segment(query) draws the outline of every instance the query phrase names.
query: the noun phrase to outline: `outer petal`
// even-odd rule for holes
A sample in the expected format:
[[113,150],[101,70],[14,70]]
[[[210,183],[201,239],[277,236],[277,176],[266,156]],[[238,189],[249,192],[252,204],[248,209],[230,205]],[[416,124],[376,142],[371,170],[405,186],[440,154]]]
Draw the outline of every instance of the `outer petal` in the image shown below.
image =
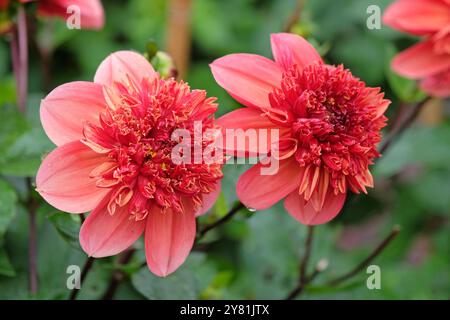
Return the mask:
[[217,83],[227,91],[232,97],[245,106],[258,108],[261,107],[266,108],[270,106],[268,95],[277,87],[279,87],[282,79],[282,69],[272,61],[262,56],[251,54],[231,54],[215,60],[210,66],[214,77]]
[[422,90],[423,90],[431,95],[438,97],[447,98],[445,97],[450,97],[450,70],[437,75],[428,77],[422,80],[421,85]]
[[[245,108],[240,108],[229,113],[217,119],[217,123],[222,129],[224,136],[224,148],[230,155],[239,156],[255,156],[261,154],[267,154],[270,150],[272,142],[277,136],[273,134],[278,134],[278,138],[288,132],[291,129],[281,128],[275,124],[262,114],[260,110]],[[278,132],[273,131],[278,129]],[[237,138],[242,135],[242,138]],[[261,129],[265,130],[264,133]]]
[[237,184],[236,190],[238,197],[245,206],[258,210],[264,210],[275,204],[296,189],[298,189],[301,169],[293,157],[279,162],[279,171],[274,175],[261,175],[262,164],[257,164],[241,175]]
[[385,11],[383,17],[383,23],[395,29],[418,35],[424,35],[436,32],[443,28],[450,23],[450,5],[443,2],[432,0],[416,0],[412,1],[408,0],[400,0],[391,4]]
[[77,6],[81,15],[80,19],[81,27],[91,29],[101,29],[104,25],[104,11],[100,0],[39,0],[38,13],[43,16],[58,16],[66,20],[76,11],[67,10],[72,7]]
[[143,232],[145,227],[145,220],[136,221],[135,219],[130,219],[130,215],[127,206],[117,208],[113,216],[107,211],[107,205],[110,199],[108,194],[101,203],[97,207],[87,218],[83,224],[80,231],[80,243],[83,249],[89,256],[98,257],[103,257],[115,255],[123,251],[132,245],[140,236]]
[[295,64],[302,69],[307,66],[316,62],[322,62],[322,60],[316,49],[303,38],[295,34],[283,33],[271,34],[271,45],[274,58],[277,64],[281,66],[284,70],[288,70],[294,64]]
[[126,77],[130,77],[135,83],[140,84],[143,78],[150,78],[155,72],[150,63],[141,55],[132,51],[118,51],[108,56],[100,65],[95,75],[94,82],[108,86],[116,82],[125,82],[129,79]]
[[213,206],[217,200],[221,192],[221,182],[219,181],[216,186],[215,190],[210,193],[203,196],[203,203],[200,209],[196,211],[196,216],[200,216],[204,214],[210,210]]
[[435,52],[433,48],[433,42],[429,40],[415,45],[402,52],[395,57],[392,62],[392,68],[398,73],[406,77],[415,78],[420,78],[442,72],[449,68],[450,68],[450,54],[440,54]]
[[64,145],[57,148],[46,157],[39,168],[36,179],[37,190],[46,201],[60,210],[73,213],[81,213],[89,211],[95,208],[108,192],[106,188],[98,188],[95,183],[95,179],[88,177],[92,170],[107,160],[105,156],[96,153],[80,142],[76,141]]
[[287,211],[297,220],[301,223],[307,225],[314,225],[323,224],[333,219],[341,210],[345,202],[346,194],[340,193],[336,196],[330,187],[329,189],[322,208],[320,211],[316,211],[313,206],[311,201],[306,202],[303,195],[299,195],[297,190],[293,191],[285,200],[284,205]]
[[49,138],[58,146],[73,141],[82,139],[83,124],[86,120],[96,125],[99,121],[99,114],[104,111],[106,104],[103,94],[102,88],[100,85],[88,82],[72,82],[60,86],[55,89],[41,102],[40,115],[42,124]]
[[176,213],[169,210],[162,212],[159,207],[154,206],[149,213],[145,233],[145,246],[147,262],[149,269],[158,276],[164,277],[175,271],[186,259],[192,248],[195,238],[196,232],[195,215],[192,203],[190,200],[184,202],[184,213]]

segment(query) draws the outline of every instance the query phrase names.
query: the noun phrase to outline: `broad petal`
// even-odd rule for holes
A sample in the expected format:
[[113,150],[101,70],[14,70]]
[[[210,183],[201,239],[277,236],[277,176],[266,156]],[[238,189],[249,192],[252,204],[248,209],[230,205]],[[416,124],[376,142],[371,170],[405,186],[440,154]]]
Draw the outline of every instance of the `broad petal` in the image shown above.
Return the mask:
[[81,213],[90,211],[95,208],[108,192],[107,188],[98,188],[95,183],[95,180],[89,176],[92,171],[108,159],[104,156],[94,152],[89,148],[80,142],[76,141],[64,145],[57,148],[46,157],[39,168],[36,179],[37,190],[48,203],[60,210],[73,213]]
[[278,172],[274,175],[262,175],[261,172],[263,165],[257,164],[240,176],[236,188],[237,196],[246,207],[258,210],[263,210],[268,208],[275,204],[289,194],[294,190],[298,189],[301,169],[299,165],[295,160],[294,157],[288,159],[279,161],[279,167]]
[[299,195],[297,190],[293,191],[285,200],[284,205],[286,210],[297,220],[301,223],[307,225],[314,225],[323,224],[333,219],[341,210],[345,202],[346,194],[340,193],[335,195],[332,188],[329,188],[321,210],[317,211],[315,210],[311,201],[306,202],[303,195]]
[[87,121],[93,124],[99,124],[99,114],[105,110],[106,104],[101,86],[97,84],[89,82],[72,82],[60,86],[55,89],[42,100],[40,110],[40,118],[45,131],[49,138],[58,146],[70,142],[82,139],[83,123]]
[[267,154],[270,150],[273,142],[290,130],[286,128],[281,128],[264,116],[260,110],[245,108],[240,108],[229,113],[217,119],[217,124],[222,127],[224,148],[227,154],[239,157],[257,156]]
[[110,86],[115,82],[127,83],[129,76],[136,84],[140,84],[143,78],[149,78],[153,76],[155,72],[150,63],[141,55],[132,51],[118,51],[108,56],[100,65],[95,75],[94,82],[97,83]]
[[140,236],[143,232],[145,227],[145,219],[137,221],[131,218],[127,206],[117,208],[112,216],[106,207],[110,199],[108,194],[92,213],[87,217],[80,230],[80,243],[84,251],[90,256],[98,258],[115,255],[125,250],[133,244]]
[[145,233],[145,246],[147,262],[149,268],[156,276],[164,277],[174,272],[186,259],[192,248],[195,238],[196,232],[195,213],[194,213],[192,201],[184,201],[184,213],[176,213],[169,209],[163,213],[159,207],[154,206],[149,213]]
[[80,24],[82,28],[100,30],[104,25],[105,20],[103,7],[100,0],[53,0],[51,1],[39,1],[38,12],[41,16],[58,16],[66,20],[72,15],[77,12],[79,12],[74,10],[79,10],[80,16]]
[[435,52],[432,41],[428,40],[415,45],[398,54],[393,60],[391,65],[394,71],[404,76],[416,79],[429,76],[438,73],[442,72],[450,68],[450,55],[441,53],[441,54]]
[[412,1],[408,0],[398,0],[391,4],[385,11],[383,15],[383,23],[395,29],[406,32],[418,35],[424,35],[436,32],[445,27],[450,21],[450,9],[449,5],[442,2],[431,0],[416,0]]
[[257,108],[266,108],[270,106],[268,95],[275,89],[280,86],[282,75],[282,69],[273,61],[261,56],[252,54],[231,54],[215,60],[210,66],[214,77],[217,83],[227,91],[232,97],[245,106]]
[[450,97],[450,69],[448,71],[432,76],[426,78],[421,81],[420,85],[422,90],[433,96],[443,98]]
[[221,184],[220,180],[217,184],[215,189],[211,193],[203,195],[203,202],[201,208],[197,209],[196,216],[200,216],[206,213],[213,207],[217,200],[221,192]]
[[290,69],[292,65],[296,64],[298,67],[302,69],[307,66],[316,62],[322,63],[322,59],[314,47],[303,38],[297,35],[288,33],[271,34],[271,45],[274,58],[277,64],[286,71]]

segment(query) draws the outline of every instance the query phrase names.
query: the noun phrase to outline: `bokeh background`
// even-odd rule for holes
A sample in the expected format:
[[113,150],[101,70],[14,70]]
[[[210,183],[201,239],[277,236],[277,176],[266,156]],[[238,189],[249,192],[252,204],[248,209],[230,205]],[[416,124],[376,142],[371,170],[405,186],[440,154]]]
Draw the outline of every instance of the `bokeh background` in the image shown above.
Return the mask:
[[[159,47],[173,55],[182,76],[194,88],[203,88],[219,98],[221,115],[240,106],[213,81],[208,64],[216,58],[233,52],[250,52],[271,57],[269,35],[288,29],[308,38],[329,63],[342,63],[371,86],[381,86],[393,103],[388,112],[391,125],[415,103],[424,97],[416,88],[414,82],[400,78],[390,71],[389,62],[395,53],[416,42],[416,38],[392,30],[385,26],[378,30],[369,30],[366,25],[368,5],[377,4],[383,10],[390,1],[344,0],[306,0],[298,20],[295,15],[299,0],[190,0],[109,0],[103,2],[106,13],[106,26],[101,32],[68,30],[62,20],[41,20],[35,25],[30,50],[30,93],[26,117],[17,111],[8,39],[0,39],[0,299],[66,299],[70,293],[66,286],[66,268],[72,264],[82,266],[87,259],[78,244],[79,217],[59,212],[45,203],[26,183],[32,181],[43,156],[54,148],[43,132],[38,117],[40,99],[59,84],[77,80],[91,80],[99,63],[112,51],[128,49],[144,52],[149,39],[155,41]],[[331,223],[318,227],[311,257],[312,265],[325,258],[330,264],[301,297],[308,299],[448,299],[450,295],[450,259],[449,226],[450,200],[450,101],[432,100],[423,109],[416,122],[396,141],[373,168],[376,180],[375,189],[347,204],[343,212]],[[124,276],[112,298],[119,299],[282,299],[295,287],[307,229],[295,221],[278,205],[269,210],[254,212],[242,211],[231,221],[210,233],[177,272],[164,280],[153,276],[144,265],[143,242],[136,243],[137,253],[126,266],[120,264],[121,256],[96,260],[79,294],[79,299],[101,299],[112,276],[120,269]],[[340,286],[325,286],[325,282],[349,270],[369,254],[397,223],[402,227],[401,233],[375,261],[381,268],[381,290],[367,290],[365,271]],[[249,166],[229,164],[225,169],[223,193],[210,214],[201,219],[200,224],[212,222],[226,214],[236,200],[235,185],[237,178]],[[36,210],[38,217],[38,264],[39,290],[37,295],[30,295],[28,288],[28,210]]]

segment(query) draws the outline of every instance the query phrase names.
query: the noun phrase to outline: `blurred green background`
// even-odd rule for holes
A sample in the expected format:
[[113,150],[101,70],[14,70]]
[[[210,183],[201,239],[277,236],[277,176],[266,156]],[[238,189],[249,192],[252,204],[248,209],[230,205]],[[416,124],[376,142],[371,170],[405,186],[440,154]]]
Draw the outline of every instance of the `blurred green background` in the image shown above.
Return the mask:
[[[213,81],[208,64],[216,58],[232,52],[249,52],[271,57],[269,35],[284,30],[297,5],[296,0],[191,0],[191,25],[169,33],[171,0],[103,0],[106,13],[106,26],[101,32],[68,30],[62,20],[39,20],[30,50],[30,93],[27,116],[17,112],[14,79],[11,71],[8,39],[0,39],[0,299],[66,299],[70,293],[66,286],[67,266],[73,264],[82,266],[87,258],[78,245],[79,218],[62,213],[44,203],[35,192],[27,189],[27,177],[33,179],[43,155],[55,148],[43,133],[38,116],[40,99],[59,84],[77,80],[91,80],[99,63],[114,50],[132,49],[143,52],[149,39],[156,40],[161,50],[180,50],[169,46],[169,36],[183,36],[190,45],[190,57],[183,67],[187,69],[183,76],[193,88],[205,88],[208,94],[219,98],[221,115],[240,106]],[[373,167],[376,180],[375,189],[348,204],[341,215],[331,223],[318,227],[311,258],[312,266],[322,259],[329,260],[329,266],[305,292],[301,298],[328,299],[448,299],[450,295],[450,259],[449,226],[450,198],[450,133],[449,102],[435,100],[427,106],[419,118]],[[82,299],[98,299],[102,297],[114,270],[121,269],[127,275],[113,298],[122,299],[282,299],[296,286],[299,261],[303,251],[306,228],[295,221],[278,205],[270,210],[240,213],[230,222],[208,234],[201,246],[177,272],[165,279],[156,278],[142,265],[145,260],[141,242],[137,243],[138,253],[126,267],[120,266],[117,257],[97,259],[78,297]],[[412,82],[398,77],[389,70],[389,62],[393,55],[418,40],[383,26],[379,31],[366,28],[367,6],[377,3],[383,10],[390,1],[348,0],[309,0],[301,12],[300,20],[290,30],[306,37],[314,44],[329,63],[342,63],[371,86],[381,86],[393,103],[387,114],[393,122],[397,113],[423,97]],[[374,248],[396,223],[402,226],[401,234],[374,263],[381,267],[381,290],[367,290],[365,271],[339,287],[324,286],[325,282],[351,269]],[[28,208],[31,203],[38,211],[38,263],[39,293],[31,297],[28,291]],[[212,222],[227,212],[236,200],[235,185],[237,178],[248,167],[241,165],[227,165],[224,173],[223,194],[211,213],[201,219],[200,223]]]

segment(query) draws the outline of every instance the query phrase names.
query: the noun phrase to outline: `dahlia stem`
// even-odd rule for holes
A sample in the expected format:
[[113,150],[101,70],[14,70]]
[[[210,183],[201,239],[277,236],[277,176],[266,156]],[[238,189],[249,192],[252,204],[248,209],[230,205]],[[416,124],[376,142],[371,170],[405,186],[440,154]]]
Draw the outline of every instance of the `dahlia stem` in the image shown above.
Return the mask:
[[[125,279],[126,275],[123,271],[117,270],[113,273],[113,275],[105,292],[102,298],[102,300],[112,300],[114,297],[119,286],[121,282]],[[134,249],[130,249],[122,255],[118,261],[120,265],[125,265],[131,260],[133,256],[136,251]]]
[[335,286],[353,277],[368,266],[376,257],[380,255],[389,244],[396,238],[400,231],[400,227],[397,225],[393,227],[393,228],[389,235],[373,250],[371,254],[350,271],[335,279],[328,282],[327,284],[330,286]]
[[11,49],[13,65],[13,69],[16,81],[17,99],[18,109],[25,114],[27,101],[28,81],[28,46],[27,23],[27,17],[23,6],[19,6],[17,20],[17,25],[12,32]]
[[399,139],[406,129],[410,127],[411,125],[416,119],[422,110],[425,105],[432,99],[428,97],[413,106],[403,121],[397,120],[402,122],[397,126],[393,128],[386,138],[379,151],[381,154],[385,153],[390,147],[395,140]]
[[307,236],[305,244],[305,251],[301,260],[300,267],[300,271],[298,284],[296,288],[287,296],[286,300],[291,300],[295,299],[298,295],[302,293],[305,287],[318,273],[318,272],[313,273],[313,276],[309,277],[307,275],[307,271],[310,258],[312,250],[313,239],[314,235],[314,226],[308,226],[307,232]]
[[242,209],[244,208],[244,205],[240,202],[239,202],[224,216],[216,221],[206,226],[200,231],[199,230],[198,238],[200,238],[213,229],[223,224],[229,220]]
[[38,284],[37,261],[37,230],[36,217],[37,203],[33,197],[32,194],[33,191],[31,178],[27,178],[26,180],[28,187],[29,194],[28,197],[27,205],[29,217],[29,228],[28,251],[29,273],[29,289],[32,296],[38,292]]
[[76,300],[77,297],[80,290],[81,290],[81,286],[83,283],[88,273],[91,269],[93,265],[94,261],[94,259],[93,257],[89,257],[86,261],[81,273],[80,282],[80,289],[75,288],[73,289],[72,290],[70,295],[69,300]]

